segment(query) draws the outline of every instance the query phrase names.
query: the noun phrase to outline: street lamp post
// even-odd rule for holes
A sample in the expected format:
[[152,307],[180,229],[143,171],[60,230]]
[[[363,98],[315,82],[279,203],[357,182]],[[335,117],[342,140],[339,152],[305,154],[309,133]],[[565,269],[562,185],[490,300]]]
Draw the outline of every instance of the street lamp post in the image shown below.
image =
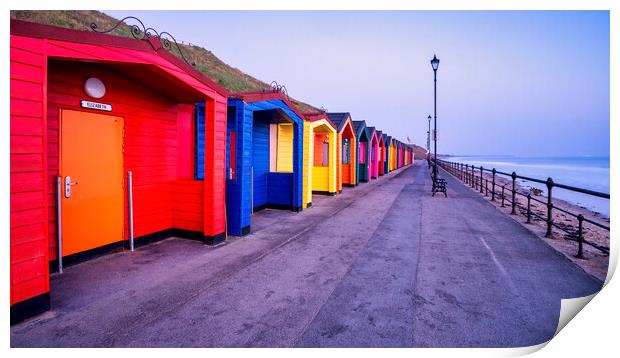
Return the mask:
[[436,55],[434,55],[433,59],[430,61],[434,72],[434,139],[434,161],[433,174],[434,178],[437,178],[437,71],[440,60],[436,58]]
[[426,144],[427,152],[427,161],[429,169],[430,169],[430,132],[431,118],[432,118],[430,114],[428,116],[428,122],[427,141],[427,146]]

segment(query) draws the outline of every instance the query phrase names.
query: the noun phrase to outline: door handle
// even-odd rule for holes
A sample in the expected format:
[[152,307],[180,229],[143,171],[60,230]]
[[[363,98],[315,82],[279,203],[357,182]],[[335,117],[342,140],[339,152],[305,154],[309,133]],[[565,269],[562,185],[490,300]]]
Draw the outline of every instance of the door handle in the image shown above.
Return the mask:
[[65,198],[70,198],[71,196],[71,186],[79,184],[78,183],[77,181],[73,182],[72,183],[71,178],[70,176],[66,176],[64,180],[65,187],[64,185],[65,191]]

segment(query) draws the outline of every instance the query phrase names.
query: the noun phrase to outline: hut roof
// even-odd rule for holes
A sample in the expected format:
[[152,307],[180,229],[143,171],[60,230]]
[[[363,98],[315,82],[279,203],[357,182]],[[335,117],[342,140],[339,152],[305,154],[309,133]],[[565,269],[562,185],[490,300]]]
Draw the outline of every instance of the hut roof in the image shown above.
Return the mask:
[[371,138],[376,131],[376,128],[374,126],[372,127],[367,127],[368,133]]
[[362,130],[367,127],[366,126],[365,121],[352,121],[354,129],[356,132],[357,133],[361,130]]
[[341,131],[346,123],[347,118],[351,118],[351,116],[349,112],[340,112],[336,113],[327,113],[328,116],[331,121],[337,126],[337,131]]

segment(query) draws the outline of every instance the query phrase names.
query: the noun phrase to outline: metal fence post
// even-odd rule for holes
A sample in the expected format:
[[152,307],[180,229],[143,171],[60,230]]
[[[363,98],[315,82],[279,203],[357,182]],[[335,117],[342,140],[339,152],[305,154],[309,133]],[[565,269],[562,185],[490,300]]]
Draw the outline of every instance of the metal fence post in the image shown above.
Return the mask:
[[527,200],[527,223],[530,224],[531,222],[531,195],[532,194],[528,193]]
[[132,190],[133,186],[132,181],[132,172],[128,171],[127,175],[127,179],[128,211],[128,225],[130,245],[130,251],[134,252],[134,227],[133,222],[134,224],[133,215],[133,197]]
[[485,197],[488,196],[488,179],[485,179]]
[[496,170],[494,167],[492,170],[492,196],[491,200],[494,201],[495,201],[495,184]]
[[466,184],[468,184],[468,164],[465,164],[464,182]]
[[472,186],[477,192],[477,179],[475,171],[475,168],[472,164]]
[[467,184],[468,184],[468,164],[465,164],[464,179],[464,183]]
[[501,200],[501,205],[502,207],[506,206],[504,204],[504,199],[505,197],[504,192],[505,186],[503,185],[502,184]]
[[584,218],[582,214],[577,215],[578,223],[578,242],[579,244],[578,249],[577,258],[583,259],[584,258],[583,253],[583,240],[584,242],[583,233],[583,222]]
[[479,180],[476,176],[475,172],[475,168],[473,167],[472,166],[472,171],[474,182],[474,187],[477,192],[478,189]]
[[57,226],[57,265],[59,273],[63,273],[63,267],[62,244],[62,210],[61,206],[62,190],[62,180],[61,176],[57,176],[56,214]]
[[465,184],[468,184],[468,164],[465,164],[464,181]]
[[483,166],[480,166],[480,193],[483,193],[483,188],[482,184],[483,176]]
[[552,195],[553,181],[551,177],[549,177],[546,182],[548,193],[547,198],[548,196],[547,209],[547,230],[545,236],[546,237],[550,237],[552,234],[552,224],[553,226],[552,209],[553,206],[552,201]]
[[471,169],[471,175],[473,176],[474,180],[474,190],[478,191],[478,177],[476,177],[476,172],[474,167],[472,164]]
[[512,206],[511,213],[513,216],[516,212],[516,179],[517,175],[516,172],[513,171],[511,177],[512,175]]

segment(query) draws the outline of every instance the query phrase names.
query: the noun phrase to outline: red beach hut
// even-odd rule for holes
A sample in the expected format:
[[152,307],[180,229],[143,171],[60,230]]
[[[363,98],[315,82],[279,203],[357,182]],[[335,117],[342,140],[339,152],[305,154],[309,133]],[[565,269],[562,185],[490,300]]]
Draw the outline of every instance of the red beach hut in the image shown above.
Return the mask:
[[[11,321],[15,322],[48,309],[50,301],[50,262],[63,258],[66,263],[125,246],[131,236],[139,243],[174,235],[214,243],[224,239],[225,223],[225,152],[227,91],[169,52],[164,46],[171,44],[155,36],[133,39],[12,20],[10,27],[10,157],[11,163],[10,186],[10,276]],[[205,101],[207,121],[204,127],[205,179],[195,180],[194,105]],[[131,206],[128,198],[130,183],[132,187]]]
[[379,142],[376,129],[375,127],[367,127],[368,132],[371,139],[370,142],[370,161],[369,165],[370,165],[369,169],[370,177],[374,179],[378,178],[379,153]]
[[385,162],[386,158],[385,141],[385,135],[381,131],[377,131],[377,136],[379,140],[378,161],[378,175],[381,176],[385,174]]

